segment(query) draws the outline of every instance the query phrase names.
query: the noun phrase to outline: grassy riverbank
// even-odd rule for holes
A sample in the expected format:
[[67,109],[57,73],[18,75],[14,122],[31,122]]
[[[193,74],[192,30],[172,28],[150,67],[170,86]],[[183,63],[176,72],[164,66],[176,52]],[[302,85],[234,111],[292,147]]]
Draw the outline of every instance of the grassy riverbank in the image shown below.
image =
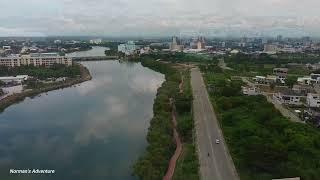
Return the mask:
[[[165,74],[166,80],[158,90],[156,99],[153,106],[154,116],[150,122],[150,125],[147,136],[148,146],[145,153],[137,161],[134,166],[134,174],[138,176],[141,179],[151,179],[153,180],[162,179],[166,172],[170,159],[174,152],[175,148],[175,144],[173,138],[173,126],[171,120],[171,113],[172,109],[170,105],[170,98],[173,98],[177,110],[178,126],[178,130],[184,140],[187,139],[192,139],[192,131],[193,123],[191,113],[192,96],[193,95],[179,92],[179,85],[181,81],[181,76],[180,71],[169,63],[158,62],[148,58],[142,58],[138,60],[141,61],[142,65],[158,72]],[[194,148],[189,149],[189,145],[182,157],[188,160],[182,161],[178,160],[177,170],[174,177],[176,179],[194,179],[189,176],[190,172],[197,174],[198,170],[197,163],[192,162],[197,162],[197,156],[194,156]],[[188,172],[186,167],[193,169],[192,171]],[[181,162],[187,162],[181,166]],[[193,163],[188,163],[189,160]]]
[[224,72],[216,66],[209,66],[201,68],[205,75],[205,79],[208,86],[209,93],[216,111],[232,156],[238,172],[242,180],[269,180],[273,178],[296,177],[300,177],[304,180],[315,180],[319,178],[320,174],[320,130],[307,125],[291,122],[277,111],[272,104],[268,103],[265,97],[261,96],[245,96],[241,95],[240,89],[242,82],[232,80],[229,74]]
[[0,112],[6,110],[4,109],[8,107],[11,105],[19,102],[24,100],[26,97],[30,97],[35,96],[42,93],[50,91],[67,87],[86,81],[90,80],[91,78],[90,72],[89,72],[87,68],[80,64],[76,65],[79,66],[79,73],[80,77],[71,78],[67,80],[64,82],[54,83],[50,84],[34,89],[17,94],[11,95],[0,101]]
[[181,96],[175,101],[180,107],[178,113],[177,111],[178,129],[179,133],[182,139],[183,145],[183,151],[178,161],[173,179],[176,180],[196,180],[200,179],[199,176],[199,163],[194,142],[194,123],[192,111],[192,102],[193,98],[190,80],[190,73],[189,69],[185,70],[180,70],[184,80],[182,88],[184,93],[179,95]]

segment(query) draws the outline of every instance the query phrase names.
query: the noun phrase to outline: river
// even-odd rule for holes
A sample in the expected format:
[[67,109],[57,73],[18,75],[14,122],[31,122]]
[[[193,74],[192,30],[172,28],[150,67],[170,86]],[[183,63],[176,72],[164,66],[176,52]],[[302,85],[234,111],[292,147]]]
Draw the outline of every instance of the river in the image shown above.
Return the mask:
[[105,56],[105,50],[110,49],[106,47],[96,46],[94,46],[91,50],[85,51],[78,51],[71,53],[66,54],[66,56],[71,57],[83,57],[100,56]]
[[[157,89],[164,80],[164,76],[145,67],[138,63],[112,61],[82,62],[87,67],[92,75],[93,79],[73,87],[52,91],[33,98],[27,98],[22,102],[11,106],[0,114],[0,179],[10,180],[15,179],[49,180],[53,179],[64,180],[132,180],[137,178],[131,176],[133,164],[138,157],[143,154],[147,144],[146,139],[147,130],[153,114],[152,108]],[[9,169],[34,169],[54,169],[56,173],[52,175],[14,174],[9,174]]]

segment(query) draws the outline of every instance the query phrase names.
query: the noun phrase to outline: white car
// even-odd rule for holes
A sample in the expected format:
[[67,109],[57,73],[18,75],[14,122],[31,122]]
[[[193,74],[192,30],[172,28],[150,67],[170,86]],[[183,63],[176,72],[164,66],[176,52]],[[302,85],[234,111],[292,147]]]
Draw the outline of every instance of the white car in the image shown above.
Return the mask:
[[217,144],[221,143],[220,142],[220,140],[216,139],[215,142]]

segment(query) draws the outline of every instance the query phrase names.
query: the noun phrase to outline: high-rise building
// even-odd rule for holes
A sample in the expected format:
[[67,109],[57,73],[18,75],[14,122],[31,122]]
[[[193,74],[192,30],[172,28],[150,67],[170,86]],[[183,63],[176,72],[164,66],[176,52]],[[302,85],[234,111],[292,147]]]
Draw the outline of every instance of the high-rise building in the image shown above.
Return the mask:
[[279,43],[280,42],[282,41],[282,35],[278,35],[276,39]]
[[127,54],[125,55],[130,55],[134,54],[137,48],[134,42],[132,41],[128,41],[127,43],[118,45],[118,52],[121,52]]
[[54,44],[61,44],[63,42],[60,40],[54,40]]
[[274,54],[278,52],[278,46],[274,44],[265,44],[264,47],[264,52],[270,54]]
[[180,44],[180,39],[179,41],[178,37],[174,36],[173,38],[172,36],[172,43],[170,45],[170,50],[173,51],[182,51],[183,49],[183,45]]

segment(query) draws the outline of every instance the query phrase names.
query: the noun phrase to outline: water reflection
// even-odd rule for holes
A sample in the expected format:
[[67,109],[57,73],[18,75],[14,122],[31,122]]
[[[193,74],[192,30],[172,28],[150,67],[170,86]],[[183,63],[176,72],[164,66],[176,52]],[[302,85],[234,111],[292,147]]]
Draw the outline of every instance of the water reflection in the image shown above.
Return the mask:
[[[46,95],[32,99],[28,98],[21,103],[11,106],[0,115],[0,179],[39,179],[96,179],[122,179],[135,179],[130,175],[132,162],[143,152],[146,144],[145,137],[152,113],[153,100],[156,94],[156,90],[164,80],[164,76],[141,66],[136,63],[120,63],[116,61],[101,61],[99,62],[87,62],[83,63],[91,72],[93,79],[78,86],[50,92]],[[55,169],[57,173],[53,176],[23,176],[9,175],[9,168],[30,168]]]
[[105,50],[110,49],[106,47],[104,47],[95,46],[90,50],[86,51],[82,51],[70,53],[66,54],[66,56],[71,57],[82,57],[99,56],[105,56]]

